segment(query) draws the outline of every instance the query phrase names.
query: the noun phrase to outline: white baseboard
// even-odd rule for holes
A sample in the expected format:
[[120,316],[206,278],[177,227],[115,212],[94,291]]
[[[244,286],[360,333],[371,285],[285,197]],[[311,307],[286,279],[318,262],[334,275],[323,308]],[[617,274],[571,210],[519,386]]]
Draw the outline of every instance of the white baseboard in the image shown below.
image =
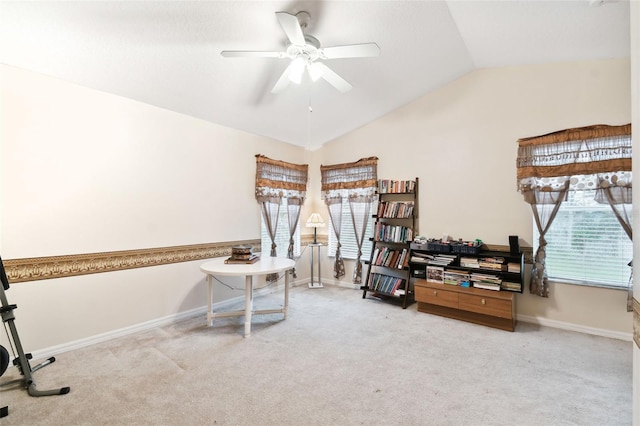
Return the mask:
[[199,308],[171,315],[119,329],[58,345],[39,350],[32,353],[34,359],[55,355],[89,346],[125,336],[159,327],[194,317],[200,315],[206,315],[206,307]]
[[[166,325],[190,319],[199,316],[203,316],[203,323],[206,322],[206,306],[201,307],[178,313],[115,330],[85,338],[54,346],[32,352],[33,359],[37,361],[38,359],[47,357],[82,348],[121,337],[145,331]],[[223,310],[236,303],[243,302],[245,298],[243,293],[243,295],[212,304],[214,311]],[[254,296],[273,292],[279,290],[279,286],[269,286],[269,287],[257,290],[254,290]]]
[[633,333],[627,333],[591,327],[570,323],[555,320],[524,315],[516,315],[517,321],[520,321],[545,326],[571,331],[594,335],[628,341],[632,341],[633,337]]
[[[200,316],[206,316],[206,306],[201,307],[119,329],[66,343],[31,352],[35,361],[39,358],[52,356],[125,336]],[[625,333],[585,326],[554,320],[523,315],[517,315],[517,320],[524,322],[561,329],[628,341],[632,341],[633,333]],[[323,279],[322,283],[339,287],[358,290],[361,285],[332,279]],[[223,310],[228,306],[244,301],[244,295],[213,304],[215,310]],[[256,295],[279,291],[282,285],[271,286],[255,291]],[[292,286],[308,285],[307,279],[293,281]]]

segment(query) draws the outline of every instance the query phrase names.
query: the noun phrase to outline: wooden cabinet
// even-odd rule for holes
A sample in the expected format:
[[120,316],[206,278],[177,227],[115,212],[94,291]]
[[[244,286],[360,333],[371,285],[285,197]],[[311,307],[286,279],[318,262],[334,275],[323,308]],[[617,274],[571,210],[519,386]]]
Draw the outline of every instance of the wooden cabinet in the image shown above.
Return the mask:
[[516,323],[515,306],[515,292],[487,290],[478,288],[457,286],[435,283],[420,279],[414,282],[415,296],[418,311],[471,322],[514,332]]
[[382,180],[378,182],[377,202],[374,207],[374,234],[372,238],[373,244],[371,255],[367,262],[368,268],[365,283],[361,288],[363,292],[363,299],[369,294],[380,299],[387,299],[399,301],[405,309],[414,299],[414,291],[410,278],[409,266],[410,244],[417,231],[417,202],[418,178],[414,181],[396,181]]
[[516,314],[515,293],[521,293],[523,286],[524,257],[521,253],[481,250],[481,247],[473,248],[469,246],[452,244],[425,244],[411,243],[410,275],[415,291],[415,299],[418,304],[418,311],[444,316],[485,325],[510,331],[514,331],[516,323]]

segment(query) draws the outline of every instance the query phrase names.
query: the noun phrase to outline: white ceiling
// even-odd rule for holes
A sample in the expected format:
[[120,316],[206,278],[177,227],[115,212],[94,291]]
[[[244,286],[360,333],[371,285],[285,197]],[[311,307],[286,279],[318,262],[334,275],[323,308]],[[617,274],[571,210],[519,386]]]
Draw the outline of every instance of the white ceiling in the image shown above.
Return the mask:
[[[595,0],[547,1],[398,1],[96,1],[0,1],[0,63],[12,65],[255,134],[314,149],[476,69],[486,67],[611,58],[630,57],[628,0],[607,0],[601,5],[594,5]],[[284,50],[287,40],[274,12],[295,13],[304,9],[312,15],[307,32],[319,39],[323,47],[376,41],[382,54],[374,58],[335,59],[324,62],[354,86],[350,92],[342,94],[322,80],[290,86],[276,96],[269,92],[287,65],[287,59],[259,58],[222,58],[221,50]]]

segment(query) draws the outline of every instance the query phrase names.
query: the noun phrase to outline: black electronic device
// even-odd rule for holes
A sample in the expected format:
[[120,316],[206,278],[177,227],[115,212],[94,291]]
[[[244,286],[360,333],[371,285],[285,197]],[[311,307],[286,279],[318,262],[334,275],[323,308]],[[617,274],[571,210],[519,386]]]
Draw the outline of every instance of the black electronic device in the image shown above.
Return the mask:
[[512,254],[516,254],[520,253],[519,243],[519,239],[517,235],[510,235],[509,237],[510,253]]

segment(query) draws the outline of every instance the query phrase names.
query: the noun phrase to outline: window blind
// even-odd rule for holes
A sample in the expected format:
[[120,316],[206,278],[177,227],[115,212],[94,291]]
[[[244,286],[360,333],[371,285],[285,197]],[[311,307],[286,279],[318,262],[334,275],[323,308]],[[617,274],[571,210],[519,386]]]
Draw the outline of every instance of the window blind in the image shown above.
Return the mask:
[[[568,200],[563,202],[554,221],[546,235],[547,244],[546,259],[548,278],[579,284],[596,285],[627,288],[631,270],[628,264],[633,258],[632,243],[616,219],[609,205],[597,203],[588,191],[575,191],[569,193]],[[534,236],[537,249],[539,235],[534,225]]]
[[[342,206],[341,246],[341,253],[343,258],[355,260],[357,257],[357,243],[349,205],[348,201],[343,201]],[[370,239],[373,235],[373,219],[369,217],[363,243],[361,260],[369,260],[372,248],[372,243]],[[337,246],[337,242],[330,216],[329,218],[328,229],[328,256],[334,257]],[[354,206],[356,214],[364,214],[365,205],[362,203],[355,203]],[[370,213],[375,211],[372,206]]]

